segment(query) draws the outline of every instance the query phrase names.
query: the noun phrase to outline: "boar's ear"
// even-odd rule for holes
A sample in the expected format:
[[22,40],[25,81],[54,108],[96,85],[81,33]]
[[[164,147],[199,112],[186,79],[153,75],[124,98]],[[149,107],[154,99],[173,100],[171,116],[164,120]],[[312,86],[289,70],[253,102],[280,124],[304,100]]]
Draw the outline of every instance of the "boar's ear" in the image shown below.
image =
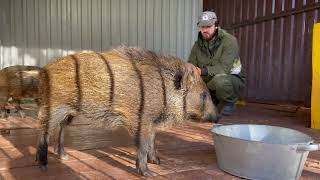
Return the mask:
[[175,79],[174,83],[177,90],[186,89],[191,87],[194,81],[195,76],[194,71],[186,71],[183,73],[179,71],[175,75]]
[[193,64],[189,63],[186,63],[185,74],[184,78],[184,82],[186,87],[191,87],[193,84],[195,80],[195,76],[196,72],[195,73],[196,68]]
[[189,88],[193,85],[195,78],[195,73],[193,69],[190,71],[186,71],[183,79],[184,86],[185,88]]
[[174,84],[176,89],[179,90],[183,87],[182,86],[183,75],[181,71],[179,71],[175,74],[174,79]]

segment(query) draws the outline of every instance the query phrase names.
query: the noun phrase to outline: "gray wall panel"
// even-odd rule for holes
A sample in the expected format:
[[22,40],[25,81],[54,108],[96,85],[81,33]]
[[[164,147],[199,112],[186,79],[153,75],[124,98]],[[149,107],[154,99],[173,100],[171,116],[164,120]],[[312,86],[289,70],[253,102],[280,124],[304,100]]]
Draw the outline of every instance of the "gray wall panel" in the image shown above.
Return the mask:
[[82,48],[83,50],[87,50],[91,49],[91,28],[92,26],[90,16],[91,18],[91,7],[90,0],[81,0],[81,32],[81,42]]
[[111,48],[121,45],[126,45],[144,47],[162,54],[170,54],[186,59],[197,36],[197,29],[196,24],[199,13],[202,9],[202,0],[0,0],[1,27],[0,32],[0,68],[18,64],[33,65],[43,66],[53,59],[73,53],[81,51],[105,51]]
[[170,52],[170,17],[171,19],[170,15],[169,10],[170,12],[170,0],[163,0],[162,2],[162,6],[161,27],[161,34],[162,44],[161,42],[162,49],[162,53],[167,54],[171,53]]
[[110,27],[111,21],[111,0],[104,0],[100,3],[102,4],[101,14],[102,12],[101,19],[102,23],[101,21],[102,29],[101,27],[102,47],[102,51],[109,49],[111,46],[111,25]]
[[192,32],[192,28],[188,28],[191,27],[192,27],[192,7],[191,9],[192,1],[190,0],[185,0],[184,13],[185,11],[184,20],[184,25],[183,29],[184,35],[183,51],[183,55],[184,59],[185,59],[189,58],[186,56],[188,51],[189,52],[190,52],[192,44],[192,39],[190,35]]
[[154,25],[153,23],[154,27],[153,33],[154,31],[154,37],[153,48],[157,53],[162,52],[162,32],[161,34],[162,26],[162,10],[163,6],[162,5],[162,1],[156,0],[154,2],[154,13],[153,11],[154,19],[153,18]]
[[128,11],[129,13],[128,0],[120,0],[120,15],[119,13],[120,19],[120,44],[124,45],[128,45],[129,43],[129,37],[128,33],[129,27],[128,28],[129,23],[128,22],[129,16]]
[[138,0],[138,32],[138,44],[136,44],[140,47],[146,47],[146,0]]
[[138,44],[138,0],[130,0],[128,5],[129,7],[128,12],[129,10],[128,19],[128,24],[129,28],[128,33],[128,44],[129,46],[133,46]]
[[101,25],[102,21],[101,10],[101,1],[92,1],[92,11],[91,9],[92,15],[92,32],[91,36],[92,40],[92,50],[97,51],[101,51],[101,46],[102,30]]
[[171,0],[170,3],[170,8],[169,12],[170,16],[169,23],[170,29],[169,33],[170,45],[170,54],[177,54],[177,36],[176,38],[178,22],[177,21],[177,16],[178,0],[173,1]]
[[154,37],[154,1],[156,0],[146,0],[146,19],[146,48],[151,49],[155,48],[154,47],[153,45]]
[[111,17],[110,15],[111,21],[111,25],[110,23],[111,29],[111,46],[113,47],[117,45],[121,44],[120,37],[121,33],[120,28],[120,1],[118,0],[111,0]]
[[184,10],[185,0],[178,0],[177,11],[177,19],[176,24],[177,22],[177,28],[175,36],[176,36],[177,40],[177,45],[176,50],[177,48],[177,54],[179,57],[183,57],[184,47],[183,48],[184,40],[184,35],[185,31],[184,26],[185,22],[184,21],[185,16],[184,15]]

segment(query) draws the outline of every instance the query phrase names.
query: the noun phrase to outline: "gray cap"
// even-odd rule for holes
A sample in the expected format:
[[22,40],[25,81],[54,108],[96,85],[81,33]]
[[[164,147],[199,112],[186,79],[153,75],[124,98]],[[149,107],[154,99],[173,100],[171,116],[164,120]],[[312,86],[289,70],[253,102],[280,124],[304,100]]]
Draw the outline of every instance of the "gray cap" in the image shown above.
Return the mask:
[[214,25],[217,20],[217,17],[215,13],[211,11],[205,11],[200,15],[199,20],[197,24],[199,27],[204,26],[210,26]]

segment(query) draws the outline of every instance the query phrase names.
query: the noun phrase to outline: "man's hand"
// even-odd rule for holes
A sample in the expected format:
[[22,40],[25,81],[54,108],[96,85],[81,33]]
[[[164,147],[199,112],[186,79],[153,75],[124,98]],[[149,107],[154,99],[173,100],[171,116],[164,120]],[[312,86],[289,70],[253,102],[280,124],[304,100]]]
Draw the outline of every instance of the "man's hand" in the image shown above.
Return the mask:
[[193,71],[194,72],[200,76],[201,76],[202,71],[201,68],[197,67],[190,63],[187,63],[187,66],[186,66],[189,71]]
[[196,66],[195,71],[200,77],[201,75],[201,71],[202,73],[201,68],[197,67]]

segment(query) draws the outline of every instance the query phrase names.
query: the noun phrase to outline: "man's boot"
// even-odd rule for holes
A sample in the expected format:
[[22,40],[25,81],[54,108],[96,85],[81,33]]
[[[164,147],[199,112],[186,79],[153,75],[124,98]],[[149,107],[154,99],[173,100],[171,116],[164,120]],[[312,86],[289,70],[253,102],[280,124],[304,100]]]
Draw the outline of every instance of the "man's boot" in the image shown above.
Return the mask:
[[219,105],[218,103],[218,109],[220,113],[221,114],[225,116],[230,116],[234,114],[236,110],[236,107],[234,103],[230,103],[224,104],[220,103]]

